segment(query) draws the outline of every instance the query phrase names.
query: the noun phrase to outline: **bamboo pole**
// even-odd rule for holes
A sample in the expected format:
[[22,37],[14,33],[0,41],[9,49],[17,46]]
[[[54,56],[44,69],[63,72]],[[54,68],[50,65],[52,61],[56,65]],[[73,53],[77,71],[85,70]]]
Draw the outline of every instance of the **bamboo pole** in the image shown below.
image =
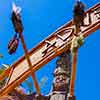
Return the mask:
[[31,73],[33,81],[34,81],[34,85],[38,94],[40,94],[40,88],[36,79],[34,72],[32,72],[32,64],[29,57],[28,51],[26,47],[25,42],[23,36],[21,32],[19,32],[19,34],[22,44],[25,54],[26,59],[30,68]]
[[76,76],[76,69],[77,59],[78,47],[77,49],[76,47],[75,52],[72,53],[72,70],[70,83],[70,95],[73,96],[74,94],[74,83]]

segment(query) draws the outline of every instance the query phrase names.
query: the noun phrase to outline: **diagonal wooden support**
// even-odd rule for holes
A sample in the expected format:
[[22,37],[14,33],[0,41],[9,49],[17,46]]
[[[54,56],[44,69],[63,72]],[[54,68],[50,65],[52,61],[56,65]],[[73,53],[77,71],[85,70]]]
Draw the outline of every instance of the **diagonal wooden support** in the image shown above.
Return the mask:
[[[36,79],[35,74],[32,70],[32,66],[29,56],[28,51],[26,47],[24,39],[22,33],[19,33],[19,34],[22,44],[25,54],[25,57],[30,68],[30,72],[34,83],[34,85],[38,94],[40,94],[40,88]],[[9,78],[7,82],[8,85],[9,82],[11,77],[14,70],[14,69],[13,67],[10,71],[9,77],[7,78]]]
[[[22,44],[25,54],[25,57],[30,68],[30,72],[34,83],[34,85],[38,94],[40,94],[40,88],[36,79],[35,74],[32,70],[32,66],[29,56],[28,51],[26,47],[24,39],[22,33],[19,33],[19,34]],[[8,72],[10,72],[9,77],[7,78],[9,78],[6,85],[9,83],[11,77],[14,70],[14,68],[13,68]]]
[[35,74],[34,72],[33,74],[32,68],[32,64],[29,57],[28,50],[27,51],[26,47],[22,33],[19,33],[20,38],[24,49],[26,59],[27,59],[28,64],[30,68],[30,73],[31,71],[32,78],[34,82],[34,85],[38,94],[40,94],[40,88],[36,79]]

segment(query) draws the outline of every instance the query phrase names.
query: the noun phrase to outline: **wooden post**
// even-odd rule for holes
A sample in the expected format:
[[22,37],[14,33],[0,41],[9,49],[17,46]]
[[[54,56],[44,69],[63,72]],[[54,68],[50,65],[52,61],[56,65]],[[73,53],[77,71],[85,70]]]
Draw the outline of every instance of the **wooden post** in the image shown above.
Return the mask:
[[[76,46],[76,43],[74,44],[75,41],[78,41],[76,40],[73,40],[71,45],[72,47],[71,46],[72,58],[72,65],[71,74],[70,87],[69,93],[68,100],[76,100],[76,97],[74,95],[74,84],[76,76],[76,69],[77,59],[78,47],[74,47],[75,44]],[[74,36],[75,34],[74,38],[75,37],[79,36],[77,34],[80,30],[80,28],[75,27]]]
[[77,47],[73,53],[72,51],[72,68],[71,77],[70,84],[70,88],[69,93],[70,91],[68,98],[66,99],[71,100],[76,100],[76,97],[74,95],[74,83],[76,76],[76,71],[77,57],[78,49]]
[[76,75],[76,68],[77,60],[77,56],[78,48],[76,48],[75,52],[72,53],[72,70],[70,83],[70,95],[73,96],[74,94],[74,83]]
[[31,73],[33,81],[34,81],[34,85],[38,94],[40,94],[40,88],[36,79],[34,72],[32,72],[32,64],[29,57],[28,51],[25,44],[23,36],[21,32],[19,32],[19,34],[22,44],[25,54],[25,56],[27,60],[28,64],[30,68]]

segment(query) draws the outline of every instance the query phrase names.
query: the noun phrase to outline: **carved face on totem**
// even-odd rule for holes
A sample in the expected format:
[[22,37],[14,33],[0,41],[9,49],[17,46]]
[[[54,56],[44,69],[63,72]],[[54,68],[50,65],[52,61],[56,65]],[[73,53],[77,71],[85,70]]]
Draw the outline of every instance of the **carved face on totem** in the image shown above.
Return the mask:
[[62,75],[58,75],[54,78],[53,87],[54,85],[54,90],[57,91],[65,91],[67,85],[66,80],[66,75],[60,74]]

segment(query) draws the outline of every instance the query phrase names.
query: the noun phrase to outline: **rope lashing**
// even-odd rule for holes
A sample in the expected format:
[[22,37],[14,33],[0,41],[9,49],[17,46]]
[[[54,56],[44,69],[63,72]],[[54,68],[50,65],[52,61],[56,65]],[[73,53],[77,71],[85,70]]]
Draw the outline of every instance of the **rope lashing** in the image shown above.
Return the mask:
[[82,33],[81,35],[75,36],[75,34],[72,40],[71,49],[72,52],[74,52],[76,48],[79,48],[84,42],[84,38]]

